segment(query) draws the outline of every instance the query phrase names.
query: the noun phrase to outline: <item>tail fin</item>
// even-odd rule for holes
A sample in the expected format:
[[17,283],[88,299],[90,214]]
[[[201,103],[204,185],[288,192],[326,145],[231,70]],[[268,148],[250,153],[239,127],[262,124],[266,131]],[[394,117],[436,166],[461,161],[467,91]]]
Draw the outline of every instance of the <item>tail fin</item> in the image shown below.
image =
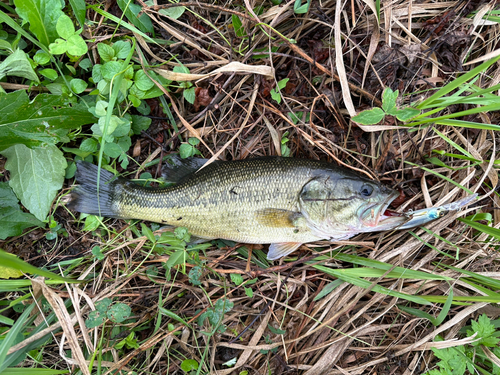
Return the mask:
[[99,192],[97,188],[98,167],[90,163],[79,161],[77,164],[76,181],[80,184],[71,192],[68,204],[69,208],[83,213],[109,217],[119,217],[114,206],[115,187],[117,180],[111,172],[101,169],[100,174]]

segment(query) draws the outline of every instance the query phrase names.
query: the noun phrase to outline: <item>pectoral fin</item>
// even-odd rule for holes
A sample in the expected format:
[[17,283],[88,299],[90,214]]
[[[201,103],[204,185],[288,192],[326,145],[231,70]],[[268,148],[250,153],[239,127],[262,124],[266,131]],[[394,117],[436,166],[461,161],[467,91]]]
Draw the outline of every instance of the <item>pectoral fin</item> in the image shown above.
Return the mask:
[[280,228],[295,227],[294,222],[299,214],[295,212],[281,209],[267,208],[269,209],[263,209],[256,212],[255,215],[256,220],[261,224],[269,227]]
[[268,260],[276,260],[289,254],[293,252],[299,248],[302,244],[303,243],[290,242],[287,242],[283,243],[274,243],[270,245],[267,257]]

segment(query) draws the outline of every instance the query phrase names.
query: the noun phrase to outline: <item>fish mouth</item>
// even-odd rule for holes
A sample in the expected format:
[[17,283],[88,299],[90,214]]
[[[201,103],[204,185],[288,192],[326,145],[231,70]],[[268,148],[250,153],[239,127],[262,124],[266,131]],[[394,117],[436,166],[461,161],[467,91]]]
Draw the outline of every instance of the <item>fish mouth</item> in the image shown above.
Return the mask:
[[400,195],[397,191],[393,191],[383,202],[371,205],[363,211],[362,216],[370,219],[364,223],[369,229],[369,231],[388,230],[399,226],[405,223],[408,219],[407,215],[391,210],[387,207]]

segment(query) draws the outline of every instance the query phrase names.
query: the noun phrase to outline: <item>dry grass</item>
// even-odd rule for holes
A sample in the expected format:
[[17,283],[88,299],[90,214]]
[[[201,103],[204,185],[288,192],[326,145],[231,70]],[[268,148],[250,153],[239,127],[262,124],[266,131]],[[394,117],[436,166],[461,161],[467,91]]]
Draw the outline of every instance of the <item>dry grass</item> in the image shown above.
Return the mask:
[[[420,208],[462,198],[462,190],[432,173],[404,163],[408,161],[441,174],[467,188],[489,196],[478,206],[449,216],[428,227],[433,231],[416,230],[417,239],[408,232],[364,234],[353,238],[353,245],[319,244],[324,254],[336,249],[401,267],[454,277],[453,295],[472,296],[485,294],[460,281],[458,273],[438,267],[443,263],[498,279],[497,243],[485,242],[487,235],[476,236],[471,229],[455,219],[473,212],[492,212],[495,227],[499,228],[498,198],[485,186],[496,187],[498,180],[494,164],[498,133],[485,130],[437,126],[440,132],[484,163],[474,167],[470,161],[443,156],[440,160],[457,170],[434,166],[425,158],[435,150],[458,153],[429,127],[368,132],[348,120],[355,112],[379,104],[383,87],[401,90],[401,105],[425,98],[434,87],[440,87],[478,64],[464,65],[499,49],[499,24],[484,24],[466,15],[491,9],[495,3],[448,1],[422,2],[397,1],[383,2],[378,26],[371,1],[313,1],[309,13],[300,16],[293,12],[293,0],[272,8],[267,1],[265,14],[251,14],[257,3],[249,0],[223,3],[186,2],[189,11],[176,21],[158,13],[163,6],[143,7],[156,26],[157,36],[172,43],[164,49],[137,36],[145,67],[164,63],[160,69],[172,70],[179,60],[195,74],[208,74],[235,61],[246,65],[273,67],[276,79],[290,78],[280,105],[268,95],[275,82],[259,74],[215,74],[195,82],[204,91],[198,108],[186,104],[176,92],[167,92],[179,131],[174,131],[166,120],[156,119],[148,132],[151,138],[138,138],[134,157],[141,163],[178,149],[181,138],[198,137],[203,156],[227,160],[281,154],[281,140],[286,131],[293,157],[324,159],[357,169],[405,193],[401,208]],[[320,291],[335,279],[302,262],[314,246],[294,254],[300,261],[268,268],[236,252],[237,247],[213,247],[200,257],[205,265],[201,286],[192,286],[181,269],[166,281],[163,266],[168,257],[156,255],[146,237],[137,237],[123,221],[106,221],[114,235],[98,237],[85,233],[62,207],[57,210],[71,236],[51,250],[42,239],[35,239],[43,254],[37,265],[83,255],[88,259],[72,272],[83,278],[91,274],[94,281],[80,286],[67,286],[58,290],[52,308],[59,312],[66,341],[59,335],[55,336],[62,349],[68,341],[77,361],[70,364],[83,369],[99,365],[97,358],[91,365],[81,352],[112,353],[113,362],[100,362],[109,375],[119,369],[153,374],[182,374],[180,364],[185,357],[202,363],[202,373],[237,374],[245,370],[250,374],[421,374],[436,363],[429,347],[440,345],[457,345],[458,330],[483,311],[496,318],[500,313],[497,307],[480,301],[469,306],[453,305],[446,320],[439,327],[401,311],[397,305],[410,305],[437,316],[443,305],[422,306],[372,291],[375,284],[408,294],[448,296],[450,285],[445,282],[382,277],[370,279],[373,285],[367,289],[344,282],[323,298],[314,300]],[[104,296],[130,305],[135,321],[124,326],[127,333],[134,331],[142,343],[138,349],[117,350],[111,323],[89,331],[81,322]],[[208,335],[212,327],[198,325],[197,318],[218,300],[226,297],[235,305],[223,318],[228,330]],[[90,11],[88,17],[97,23],[88,33],[100,41],[110,36],[114,30],[103,17]],[[500,65],[494,64],[475,84],[483,88],[500,82]],[[252,298],[231,280],[231,273],[255,280]],[[235,36],[230,15],[239,15],[251,42]],[[468,121],[497,124],[500,119],[498,112],[468,117]],[[4,249],[29,245],[30,239],[20,238],[1,244]],[[352,264],[332,259],[321,263],[335,269],[352,268]],[[106,258],[99,261],[89,255],[93,245],[100,245]],[[161,306],[186,320],[187,326],[159,312]],[[165,117],[157,100],[151,100],[152,116]],[[62,307],[60,297],[73,299],[72,315]],[[253,59],[270,47],[280,47],[269,58]],[[456,248],[436,237],[437,234],[458,247],[461,253],[455,258]],[[229,368],[221,364],[237,357],[236,366]],[[444,343],[432,343],[438,333],[445,339]],[[158,267],[158,277],[146,273],[153,267]],[[121,15],[112,1],[108,11]],[[45,350],[58,356],[59,348],[49,347]],[[283,335],[274,333],[268,326],[286,331]],[[299,121],[291,121],[290,112],[300,115]],[[388,118],[383,126],[395,125]],[[41,288],[46,296],[54,293]],[[446,258],[439,250],[453,255]],[[154,177],[159,169],[150,169]]]

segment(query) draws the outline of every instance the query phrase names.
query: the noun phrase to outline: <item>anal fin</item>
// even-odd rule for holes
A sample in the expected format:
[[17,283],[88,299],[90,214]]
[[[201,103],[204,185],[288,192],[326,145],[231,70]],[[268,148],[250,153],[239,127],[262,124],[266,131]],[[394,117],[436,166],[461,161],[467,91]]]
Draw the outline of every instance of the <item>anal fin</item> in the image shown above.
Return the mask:
[[303,243],[289,242],[286,242],[282,243],[274,243],[269,246],[269,250],[267,255],[267,259],[270,260],[276,260],[289,254],[293,252],[299,248],[302,244]]

